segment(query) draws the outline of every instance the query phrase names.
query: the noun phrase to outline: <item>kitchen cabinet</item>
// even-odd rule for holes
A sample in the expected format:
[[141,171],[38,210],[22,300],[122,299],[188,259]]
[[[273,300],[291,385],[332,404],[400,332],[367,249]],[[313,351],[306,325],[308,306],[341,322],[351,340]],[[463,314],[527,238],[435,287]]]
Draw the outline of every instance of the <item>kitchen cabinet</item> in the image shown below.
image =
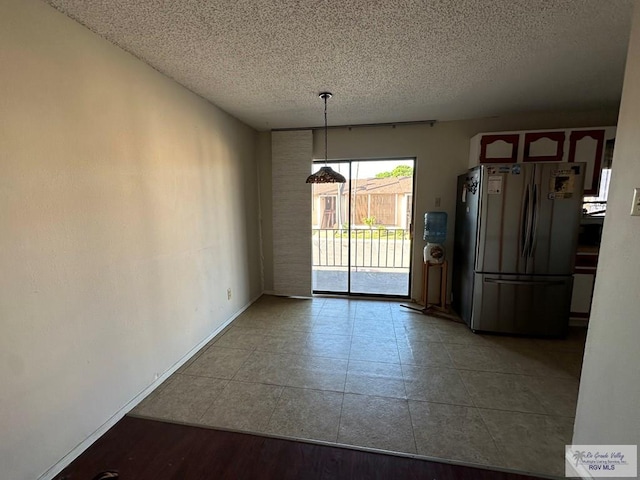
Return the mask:
[[543,132],[528,132],[524,133],[524,139],[523,162],[559,162],[563,161],[564,153],[565,131],[545,131]]
[[569,152],[567,162],[587,162],[584,191],[585,195],[590,195],[597,196],[599,188],[601,168],[605,141],[605,129],[592,129],[588,130],[579,130],[571,132],[569,138]]
[[479,138],[479,163],[516,163],[517,159],[520,136],[519,134],[486,134]]
[[571,318],[587,322],[590,315],[591,305],[597,265],[598,259],[598,251],[597,247],[587,247],[579,246],[576,258],[574,272],[574,282],[571,303]]
[[469,168],[486,163],[515,163],[538,162],[586,162],[585,188],[584,195],[594,195],[598,194],[604,147],[607,140],[615,138],[615,127],[593,127],[589,128],[556,129],[524,131],[481,133],[471,138]]
[[580,274],[576,273],[574,276],[574,280],[571,303],[571,310],[570,314],[571,318],[583,320],[588,320],[590,313],[593,290],[595,279],[595,274]]

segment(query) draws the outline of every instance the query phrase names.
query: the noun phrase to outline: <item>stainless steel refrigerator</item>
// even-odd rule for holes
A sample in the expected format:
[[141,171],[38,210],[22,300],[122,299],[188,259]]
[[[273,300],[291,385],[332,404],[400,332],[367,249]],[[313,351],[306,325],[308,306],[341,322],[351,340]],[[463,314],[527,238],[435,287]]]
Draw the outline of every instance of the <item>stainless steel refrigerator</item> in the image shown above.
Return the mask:
[[479,166],[458,177],[453,266],[453,307],[473,331],[480,331],[543,336],[564,336],[567,330],[572,292],[574,263],[582,204],[585,163],[525,163],[521,164],[493,164]]

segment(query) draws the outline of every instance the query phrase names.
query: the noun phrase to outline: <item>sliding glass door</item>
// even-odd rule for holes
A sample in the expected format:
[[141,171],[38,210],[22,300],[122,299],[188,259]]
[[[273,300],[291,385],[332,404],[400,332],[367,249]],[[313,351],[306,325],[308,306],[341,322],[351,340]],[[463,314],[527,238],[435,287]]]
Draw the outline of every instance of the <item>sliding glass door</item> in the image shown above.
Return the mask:
[[[347,182],[343,184],[313,184],[312,216],[313,290],[318,293],[335,293],[408,297],[410,285],[411,247],[410,231],[412,219],[414,159],[358,161],[331,162],[331,167],[345,176]],[[323,166],[323,162],[314,164],[314,171]]]
[[[349,162],[333,162],[331,167],[346,177],[347,183],[312,184],[312,286],[314,291],[338,293],[349,293],[349,200],[350,166]],[[313,165],[313,173],[323,166],[324,162]]]

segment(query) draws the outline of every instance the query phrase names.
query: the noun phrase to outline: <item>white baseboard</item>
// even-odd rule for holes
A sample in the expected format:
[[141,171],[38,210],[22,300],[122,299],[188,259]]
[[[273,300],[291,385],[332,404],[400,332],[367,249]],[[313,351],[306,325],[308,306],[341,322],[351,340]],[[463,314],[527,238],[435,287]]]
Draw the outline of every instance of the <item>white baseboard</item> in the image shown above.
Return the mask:
[[313,298],[314,295],[312,294],[309,296],[290,295],[288,294],[278,293],[274,291],[264,291],[263,294],[266,295],[282,297],[293,298],[309,299]]
[[175,363],[152,383],[116,412],[103,424],[99,427],[55,464],[37,478],[39,480],[51,480],[57,475],[129,412],[157,388],[161,384],[174,373],[202,348],[256,301],[263,294],[261,293],[252,299],[219,327]]
[[583,465],[577,465],[577,466],[573,463],[573,453],[574,453],[572,448],[567,448],[565,455],[565,461],[570,467],[573,472],[567,472],[567,478],[579,478],[583,480],[590,480],[594,479],[594,478],[587,469],[585,469]]

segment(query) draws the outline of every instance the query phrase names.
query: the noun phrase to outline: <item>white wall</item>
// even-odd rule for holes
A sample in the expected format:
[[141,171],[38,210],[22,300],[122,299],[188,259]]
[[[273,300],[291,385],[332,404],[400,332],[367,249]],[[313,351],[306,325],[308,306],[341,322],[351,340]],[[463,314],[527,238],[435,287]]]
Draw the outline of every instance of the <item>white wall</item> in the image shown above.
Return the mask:
[[[33,0],[0,0],[0,478],[16,480],[37,478],[87,437],[261,292],[256,147],[257,133],[161,74],[41,2]],[[233,300],[227,301],[227,287],[232,288]]]
[[[438,210],[447,212],[449,216],[448,231],[448,250],[450,255],[452,251],[454,225],[456,177],[468,168],[470,138],[479,132],[513,130],[614,125],[617,117],[617,109],[584,112],[546,112],[491,118],[437,123],[432,127],[428,125],[414,125],[333,129],[329,131],[329,151],[332,159],[367,159],[397,157],[416,157],[415,225],[416,239],[414,244],[413,261],[412,298],[420,300],[422,284],[423,214],[427,211]],[[322,131],[314,131],[314,158],[324,158],[324,136]],[[269,250],[265,248],[265,272],[272,261]],[[441,207],[435,207],[435,197],[441,197]],[[266,290],[271,280],[266,274],[265,281]],[[270,200],[262,194],[263,205]]]
[[640,444],[640,302],[638,293],[640,284],[640,251],[638,247],[640,236],[640,217],[629,217],[633,188],[640,187],[640,7],[636,5],[628,55],[613,163],[613,170],[605,222],[583,366],[573,439],[574,444]]

